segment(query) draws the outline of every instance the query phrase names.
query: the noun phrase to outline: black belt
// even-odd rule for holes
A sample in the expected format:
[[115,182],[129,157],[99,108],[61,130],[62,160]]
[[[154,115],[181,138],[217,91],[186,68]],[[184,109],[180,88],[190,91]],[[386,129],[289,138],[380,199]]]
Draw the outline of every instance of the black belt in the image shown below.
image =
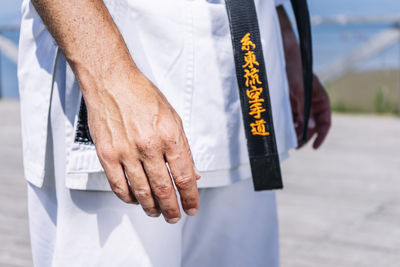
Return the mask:
[[[243,118],[254,188],[256,191],[278,189],[283,187],[279,158],[274,130],[270,98],[266,71],[262,48],[256,10],[253,0],[225,0],[230,24],[232,43]],[[302,139],[306,141],[307,126],[310,113],[312,90],[312,61],[310,19],[306,0],[292,0],[293,7],[300,35],[300,39],[303,69],[305,96],[305,106],[304,115],[305,121]]]
[[[256,10],[253,0],[226,0],[226,6],[230,23],[231,33],[238,84],[248,150],[255,191],[278,189],[283,188],[279,158],[274,131],[272,114],[267,77],[262,50]],[[310,22],[306,0],[291,0],[295,15],[299,32],[303,69],[305,97],[303,140],[306,141],[307,126],[310,113],[312,90],[312,50]],[[75,142],[93,144],[88,127],[86,106],[82,97],[75,138]]]
[[302,137],[302,142],[306,142],[307,138],[308,123],[310,117],[312,98],[313,72],[313,63],[312,42],[311,25],[310,20],[310,16],[307,4],[307,0],[291,0],[291,2],[295,16],[300,39],[300,44],[302,63],[303,76],[304,90],[304,121]]

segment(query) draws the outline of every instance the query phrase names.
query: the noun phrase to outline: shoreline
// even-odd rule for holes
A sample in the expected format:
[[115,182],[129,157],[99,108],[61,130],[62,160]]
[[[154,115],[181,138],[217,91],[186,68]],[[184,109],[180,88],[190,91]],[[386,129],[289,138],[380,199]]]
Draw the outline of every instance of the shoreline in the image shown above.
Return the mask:
[[399,111],[398,103],[399,101],[399,70],[393,69],[386,69],[382,70],[370,70],[357,72],[353,72],[346,74],[339,78],[329,83],[325,84],[327,90],[331,101],[332,110],[336,112],[345,113],[389,114],[396,115]]

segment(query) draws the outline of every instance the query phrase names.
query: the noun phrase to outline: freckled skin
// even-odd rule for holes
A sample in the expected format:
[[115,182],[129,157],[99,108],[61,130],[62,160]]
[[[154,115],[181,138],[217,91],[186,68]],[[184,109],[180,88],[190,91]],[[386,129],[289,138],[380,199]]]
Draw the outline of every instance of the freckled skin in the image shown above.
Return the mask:
[[[199,200],[196,180],[201,178],[195,168],[189,146],[179,116],[162,93],[142,74],[135,64],[119,31],[102,0],[31,0],[34,6],[64,54],[76,76],[88,109],[88,123],[98,156],[114,193],[122,200],[128,203],[139,203],[147,214],[152,217],[163,215],[167,222],[176,223],[181,216],[175,191],[171,178],[174,179],[185,212],[189,215],[195,215],[199,207]],[[168,162],[172,175],[170,176],[165,162]]]

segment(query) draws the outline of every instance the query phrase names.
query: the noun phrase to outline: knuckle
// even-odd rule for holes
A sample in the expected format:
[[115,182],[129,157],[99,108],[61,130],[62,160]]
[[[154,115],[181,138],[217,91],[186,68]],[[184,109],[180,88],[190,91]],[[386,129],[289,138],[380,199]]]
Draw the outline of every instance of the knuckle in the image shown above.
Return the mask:
[[113,192],[122,200],[127,203],[131,203],[132,201],[131,196],[130,198],[129,192],[126,188],[119,183],[112,183],[111,186]]
[[117,154],[115,149],[110,145],[100,145],[97,149],[97,153],[99,157],[102,161],[109,162],[113,162],[118,159],[118,154]]
[[153,191],[156,197],[161,200],[166,199],[168,199],[171,195],[173,191],[173,189],[171,185],[163,184],[165,185],[159,185],[154,187]]
[[177,119],[180,124],[182,125],[183,123],[182,118],[178,115],[177,114]]
[[120,152],[119,153],[119,154],[121,158],[126,159],[131,158],[131,157],[133,154],[135,150],[130,148],[130,147],[127,143],[127,145],[121,147],[121,148],[115,150]]
[[192,196],[184,198],[181,199],[182,205],[183,207],[188,208],[196,208],[198,205],[198,200],[196,196]]
[[124,186],[119,182],[110,182],[110,185],[114,193],[119,194],[123,194],[125,190]]
[[174,108],[171,107],[171,112],[173,116],[176,120],[178,122],[182,122],[182,119],[181,118]]
[[176,186],[180,189],[188,189],[192,186],[193,182],[193,177],[187,174],[185,175],[183,175],[176,178],[175,181]]
[[138,189],[134,191],[134,193],[135,197],[139,200],[143,200],[148,199],[152,197],[151,192],[149,189],[141,188],[143,189]]
[[140,137],[141,138],[137,139],[136,144],[139,151],[142,155],[144,155],[148,156],[153,154],[153,150],[154,151],[157,149],[158,145],[158,139],[157,137],[153,135],[148,135],[150,136]]
[[178,128],[176,127],[168,127],[162,134],[161,138],[162,138],[163,143],[169,146],[173,146],[178,144],[180,135],[180,132]]
[[180,213],[178,208],[167,208],[169,209],[164,209],[162,213],[163,213],[163,215],[167,218],[175,218],[180,217]]
[[176,116],[175,115],[176,120],[180,126],[183,126],[183,122],[180,116],[175,112]]

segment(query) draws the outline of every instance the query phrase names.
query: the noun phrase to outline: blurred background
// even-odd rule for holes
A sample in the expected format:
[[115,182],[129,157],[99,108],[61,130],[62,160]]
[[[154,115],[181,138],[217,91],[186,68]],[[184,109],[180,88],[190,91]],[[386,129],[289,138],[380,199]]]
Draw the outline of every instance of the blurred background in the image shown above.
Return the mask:
[[[290,159],[283,164],[285,189],[278,194],[281,242],[281,262],[283,267],[336,266],[400,266],[400,103],[400,2],[396,0],[309,0],[313,29],[315,69],[329,92],[334,113],[332,130],[323,148],[316,152],[309,147],[293,152]],[[31,260],[26,215],[26,200],[21,158],[17,73],[17,47],[19,35],[20,9],[21,0],[1,0],[0,5],[0,241],[0,266],[31,266]]]

